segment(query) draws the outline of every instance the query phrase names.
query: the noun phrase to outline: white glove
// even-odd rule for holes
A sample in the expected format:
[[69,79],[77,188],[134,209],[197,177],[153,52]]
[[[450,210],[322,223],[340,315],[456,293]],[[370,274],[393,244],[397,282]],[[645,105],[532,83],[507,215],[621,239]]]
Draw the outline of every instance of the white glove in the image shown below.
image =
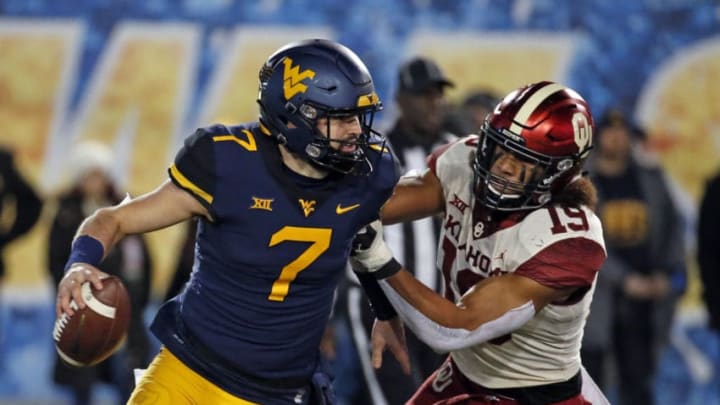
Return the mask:
[[358,273],[373,273],[378,271],[394,260],[392,253],[384,242],[382,225],[380,220],[375,220],[357,233],[352,243],[352,248],[350,256],[350,263],[354,271]]

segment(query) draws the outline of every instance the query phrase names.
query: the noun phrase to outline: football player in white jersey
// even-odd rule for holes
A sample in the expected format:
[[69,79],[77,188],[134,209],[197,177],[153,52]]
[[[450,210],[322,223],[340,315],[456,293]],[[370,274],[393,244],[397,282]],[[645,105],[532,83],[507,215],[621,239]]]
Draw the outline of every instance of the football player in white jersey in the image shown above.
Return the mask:
[[[581,371],[580,344],[597,273],[606,257],[600,221],[592,211],[596,199],[594,187],[581,170],[592,147],[593,121],[587,102],[574,90],[554,82],[539,82],[517,89],[506,96],[488,116],[479,135],[469,135],[434,152],[429,158],[429,169],[420,176],[402,179],[381,212],[383,224],[396,223],[439,214],[444,216],[438,248],[437,264],[447,284],[444,298],[425,286],[401,267],[384,244],[379,220],[357,236],[353,264],[356,271],[373,272],[404,322],[437,352],[450,352],[446,361],[419,389],[407,403],[412,405],[447,404],[549,404],[576,405],[592,403],[581,382],[592,383]],[[376,346],[375,365],[379,366],[381,349]],[[592,404],[606,401],[598,391]]]

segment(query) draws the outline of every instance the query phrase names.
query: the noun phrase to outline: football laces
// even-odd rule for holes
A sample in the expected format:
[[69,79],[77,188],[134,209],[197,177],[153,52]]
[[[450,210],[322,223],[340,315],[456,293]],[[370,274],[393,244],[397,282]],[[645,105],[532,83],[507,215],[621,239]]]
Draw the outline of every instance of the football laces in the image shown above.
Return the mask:
[[[56,321],[54,326],[52,335],[54,341],[59,342],[63,331],[65,327],[68,323],[71,317],[71,316],[64,312],[61,317]],[[74,310],[78,310],[78,306],[73,299],[70,303],[70,308]]]

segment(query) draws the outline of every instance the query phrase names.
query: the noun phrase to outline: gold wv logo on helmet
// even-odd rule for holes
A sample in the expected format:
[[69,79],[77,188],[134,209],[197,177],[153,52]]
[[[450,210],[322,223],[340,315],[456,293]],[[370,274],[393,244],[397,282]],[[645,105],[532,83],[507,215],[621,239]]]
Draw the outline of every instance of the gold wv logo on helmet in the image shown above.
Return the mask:
[[284,66],[283,77],[284,84],[283,85],[284,96],[286,100],[289,100],[298,93],[304,93],[307,89],[307,85],[303,84],[302,81],[309,78],[312,79],[315,75],[315,71],[308,69],[300,71],[300,66],[298,65],[293,66],[293,61],[290,57],[286,57],[283,61]]

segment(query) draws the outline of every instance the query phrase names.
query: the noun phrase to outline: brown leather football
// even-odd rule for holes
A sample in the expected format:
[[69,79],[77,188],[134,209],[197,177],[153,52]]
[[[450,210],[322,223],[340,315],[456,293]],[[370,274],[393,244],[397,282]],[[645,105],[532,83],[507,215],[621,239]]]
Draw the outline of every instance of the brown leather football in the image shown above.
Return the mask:
[[56,349],[61,359],[68,364],[77,367],[82,367],[95,365],[110,356],[121,344],[126,334],[130,315],[130,303],[128,294],[121,280],[114,275],[103,279],[103,290],[98,290],[88,282],[84,283],[81,287],[82,296],[86,303],[85,308],[78,310],[75,302],[71,300],[71,305],[76,312],[71,316],[64,314],[56,320],[53,333]]

